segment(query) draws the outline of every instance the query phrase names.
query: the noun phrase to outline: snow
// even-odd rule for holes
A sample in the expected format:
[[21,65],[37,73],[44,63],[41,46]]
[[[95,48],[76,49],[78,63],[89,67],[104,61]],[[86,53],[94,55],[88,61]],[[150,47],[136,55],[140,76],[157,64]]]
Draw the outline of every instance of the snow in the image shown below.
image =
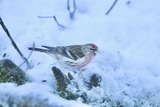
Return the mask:
[[[30,96],[29,98],[33,100],[34,101],[36,101],[32,103],[33,107],[35,107],[36,104],[40,106],[43,106],[41,105],[40,105],[43,101],[48,103],[48,107],[66,107],[64,106],[69,107],[83,107],[81,106],[86,107],[90,107],[87,105],[81,104],[74,101],[68,101],[61,98],[57,95],[53,94],[51,94],[52,90],[51,88],[44,85],[39,84],[35,83],[31,83],[27,84],[23,85],[25,86],[21,86],[17,87],[12,84],[1,84],[0,95],[1,93],[0,102],[2,104],[6,101],[7,103],[8,94],[13,96],[10,97],[9,96],[10,100],[12,97],[16,100],[18,100],[14,102],[18,102],[20,100],[22,103],[24,98],[25,99],[26,96]],[[19,92],[20,92],[20,94],[16,93]],[[35,102],[35,106],[34,104]],[[16,103],[15,104],[16,106]]]
[[[102,89],[98,87],[87,92],[87,95],[90,96],[91,102],[88,106],[103,106],[98,101],[93,104],[94,100],[100,99],[98,95],[109,98],[113,103],[118,102],[126,107],[140,106],[147,107],[155,107],[160,105],[159,98],[160,100],[160,85],[158,81],[160,81],[160,29],[160,13],[159,0],[134,0],[127,4],[127,0],[118,1],[116,5],[107,17],[105,14],[113,2],[115,0],[104,0],[98,1],[86,0],[88,1],[80,0],[76,0],[77,8],[74,20],[70,19],[66,8],[67,0],[34,0],[30,1],[26,0],[15,0],[11,2],[10,0],[0,0],[0,15],[22,53],[27,57],[30,52],[27,48],[32,46],[34,42],[38,48],[42,45],[53,46],[64,46],[78,44],[95,43],[99,48],[99,53],[93,61],[87,66],[85,71],[80,76],[74,75],[77,82],[80,86],[81,92],[88,91],[82,82],[82,78],[87,80],[94,72],[102,76]],[[73,107],[87,106],[87,105],[82,104],[81,100],[74,101],[66,100],[52,93],[56,91],[56,82],[51,69],[54,65],[61,69],[65,73],[72,71],[65,70],[51,57],[42,53],[34,52],[29,59],[30,62],[34,67],[28,71],[24,65],[22,67],[33,82],[17,87],[10,83],[4,84],[0,83],[0,94],[1,92],[0,100],[5,93],[20,96],[18,97],[28,95],[34,92],[33,96],[37,94],[44,98],[39,97],[41,100],[46,98],[49,99],[49,104],[57,104],[58,106]],[[3,59],[3,53],[7,54],[5,58],[9,58],[19,66],[23,61],[11,44],[8,38],[1,27],[0,29],[0,59]],[[65,26],[66,29],[59,28],[53,19],[48,19],[38,18],[38,16],[52,16],[55,15],[59,23]],[[48,81],[46,83],[42,83],[43,79]]]

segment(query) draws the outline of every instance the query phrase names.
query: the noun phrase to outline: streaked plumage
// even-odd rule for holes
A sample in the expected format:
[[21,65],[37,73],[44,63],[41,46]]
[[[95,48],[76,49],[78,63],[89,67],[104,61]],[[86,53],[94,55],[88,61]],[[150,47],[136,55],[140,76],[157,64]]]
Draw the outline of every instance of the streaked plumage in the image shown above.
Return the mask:
[[98,51],[98,47],[95,44],[91,43],[87,43],[89,44],[79,45],[62,46],[53,47],[45,46],[41,46],[45,48],[44,49],[40,48],[27,48],[30,50],[42,52],[46,53],[55,58],[62,66],[72,68],[81,68],[85,66],[91,62],[91,61],[96,55]]

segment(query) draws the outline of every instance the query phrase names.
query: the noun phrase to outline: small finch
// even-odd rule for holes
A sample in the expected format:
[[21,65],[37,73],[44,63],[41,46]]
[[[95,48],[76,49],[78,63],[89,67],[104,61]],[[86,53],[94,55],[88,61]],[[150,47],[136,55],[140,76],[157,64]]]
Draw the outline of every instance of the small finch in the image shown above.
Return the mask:
[[30,47],[27,49],[35,51],[43,52],[53,57],[63,66],[69,68],[77,69],[82,68],[90,63],[92,60],[96,55],[98,51],[98,47],[95,44],[91,43],[87,43],[89,44],[79,45],[62,46],[53,47],[45,46],[41,46],[45,48],[45,49]]

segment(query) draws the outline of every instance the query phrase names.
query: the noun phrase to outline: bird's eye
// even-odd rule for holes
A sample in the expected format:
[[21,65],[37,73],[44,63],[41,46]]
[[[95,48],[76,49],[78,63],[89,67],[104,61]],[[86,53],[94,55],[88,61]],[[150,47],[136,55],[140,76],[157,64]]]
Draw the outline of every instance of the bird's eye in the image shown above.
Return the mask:
[[95,49],[91,48],[90,49],[90,50],[95,51]]

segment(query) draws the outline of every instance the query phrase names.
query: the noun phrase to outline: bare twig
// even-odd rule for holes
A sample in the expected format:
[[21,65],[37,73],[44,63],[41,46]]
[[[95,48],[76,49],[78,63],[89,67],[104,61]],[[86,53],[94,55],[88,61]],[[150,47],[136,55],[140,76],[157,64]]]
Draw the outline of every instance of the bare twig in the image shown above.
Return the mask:
[[71,20],[72,19],[74,19],[74,15],[76,11],[76,4],[75,0],[73,0],[73,11],[71,11],[70,4],[70,0],[68,0],[67,3],[67,8],[69,12]]
[[[27,59],[28,60],[29,59],[33,52],[33,49],[28,56]],[[20,67],[25,63],[27,62],[25,61],[24,61],[18,66]],[[35,44],[34,42],[32,47],[35,48]],[[30,67],[31,69],[31,66]]]
[[53,18],[55,16],[38,16],[38,18]]
[[66,28],[66,27],[60,24],[59,23],[56,18],[55,16],[53,17],[57,25],[62,28]]
[[27,68],[30,68],[30,65],[28,61],[21,52],[16,44],[12,38],[10,34],[3,21],[1,17],[0,18],[0,23],[3,29],[6,33],[9,38],[10,39],[13,46],[17,51],[25,62],[26,62],[27,66]]
[[57,25],[58,26],[63,29],[64,29],[68,28],[58,22],[56,18],[56,16],[38,16],[38,18],[53,18],[55,21]]
[[107,16],[113,8],[117,2],[119,0],[115,0],[111,7],[109,9],[106,13]]

